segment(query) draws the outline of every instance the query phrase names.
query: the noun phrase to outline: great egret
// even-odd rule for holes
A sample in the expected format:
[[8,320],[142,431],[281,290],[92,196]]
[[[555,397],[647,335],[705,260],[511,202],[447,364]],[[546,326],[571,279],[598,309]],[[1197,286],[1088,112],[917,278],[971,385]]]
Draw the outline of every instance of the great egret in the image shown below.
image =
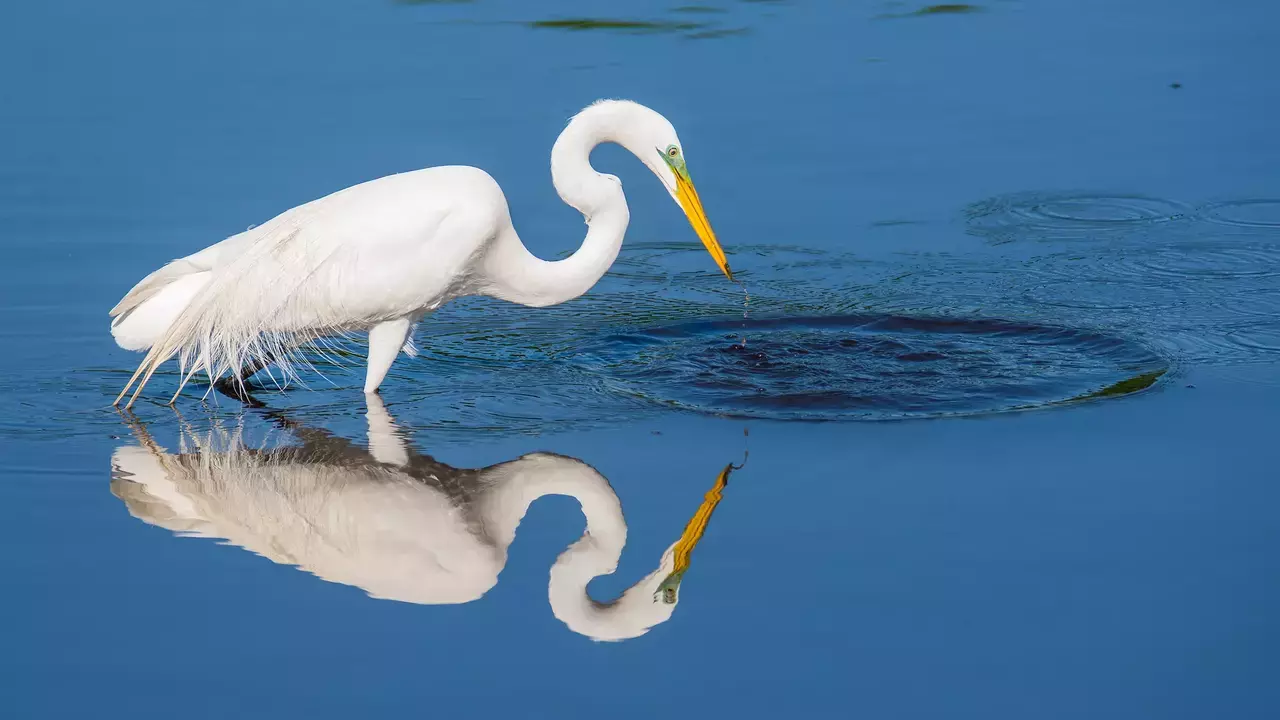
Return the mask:
[[368,399],[369,450],[323,431],[282,419],[301,443],[262,451],[247,449],[233,436],[225,449],[213,450],[214,433],[208,434],[197,452],[172,454],[159,447],[138,420],[130,421],[140,444],[123,446],[113,453],[112,491],[136,518],[184,535],[223,539],[278,563],[296,566],[328,581],[360,587],[373,597],[422,604],[458,604],[478,599],[496,584],[517,527],[532,502],[548,493],[576,497],[586,519],[586,533],[562,553],[550,571],[548,596],[553,614],[575,632],[601,641],[634,638],[670,618],[677,604],[680,583],[734,466],[726,466],[679,538],[662,555],[657,568],[608,604],[592,600],[585,589],[592,578],[616,571],[628,531],[618,497],[604,477],[580,460],[541,452],[477,470],[451,468],[416,452],[401,439],[376,394]]
[[160,365],[176,355],[184,372],[176,397],[188,380],[199,370],[244,394],[243,381],[268,365],[276,364],[287,379],[299,348],[339,335],[368,331],[368,357],[364,393],[376,392],[400,350],[415,356],[411,330],[423,316],[453,298],[481,294],[538,308],[581,296],[603,276],[618,256],[630,214],[619,178],[593,170],[588,157],[595,146],[612,141],[629,150],[656,175],[687,216],[694,230],[725,276],[734,278],[688,173],[684,149],[671,123],[658,112],[631,101],[602,99],[576,114],[557,138],[551,153],[551,177],[562,200],[584,214],[589,229],[580,248],[564,261],[543,261],[526,250],[513,227],[504,193],[484,170],[463,166],[436,167],[382,177],[293,208],[258,226],[167,264],[144,278],[110,311],[112,333],[119,347],[148,352],[114,404],[118,404],[136,383],[129,407]]

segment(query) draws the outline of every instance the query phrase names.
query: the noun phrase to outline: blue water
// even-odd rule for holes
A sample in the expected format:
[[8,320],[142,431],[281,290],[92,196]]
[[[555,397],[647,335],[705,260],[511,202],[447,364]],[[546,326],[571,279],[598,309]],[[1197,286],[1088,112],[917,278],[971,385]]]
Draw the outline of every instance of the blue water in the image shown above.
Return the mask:
[[[1273,3],[1181,0],[985,2],[967,12],[918,13],[923,3],[710,2],[711,10],[654,3],[391,2],[96,3],[52,0],[0,12],[0,304],[0,717],[534,716],[1271,718],[1280,715],[1280,525],[1275,522],[1280,404],[1280,153]],[[417,167],[459,163],[484,167],[503,185],[523,240],[543,258],[572,251],[584,227],[549,184],[548,150],[567,117],[597,97],[629,97],[663,112],[678,127],[699,192],[752,302],[722,279],[663,190],[621,149],[600,148],[592,162],[624,180],[633,217],[616,269],[584,299],[541,311],[486,301],[457,302],[418,328],[422,358],[399,360],[383,390],[390,435],[365,414],[358,357],[286,392],[262,391],[263,410],[190,389],[174,411],[165,405],[175,374],[161,376],[129,418],[108,407],[140,358],[112,344],[106,312],[144,273],[290,207],[360,181]],[[705,511],[718,475],[736,463],[683,573],[670,617],[625,642],[598,642],[557,618],[549,602],[548,569],[585,528],[577,501],[558,495],[535,500],[482,598],[437,605],[371,597],[357,577],[384,562],[453,562],[416,546],[448,521],[416,521],[410,510],[443,497],[456,521],[475,522],[503,464],[540,450],[596,471],[622,508],[628,533],[617,572],[592,581],[590,595],[604,603],[647,575]],[[351,566],[322,580],[303,555],[328,546]],[[578,28],[598,17],[648,26]],[[366,531],[394,544],[342,544]]]

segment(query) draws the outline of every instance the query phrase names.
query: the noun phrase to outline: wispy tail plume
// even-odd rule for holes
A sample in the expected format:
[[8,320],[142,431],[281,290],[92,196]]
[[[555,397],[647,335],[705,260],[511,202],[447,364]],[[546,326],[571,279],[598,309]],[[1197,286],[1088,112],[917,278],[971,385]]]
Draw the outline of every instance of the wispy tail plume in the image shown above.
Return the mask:
[[215,268],[208,283],[155,342],[113,404],[117,405],[133,389],[126,408],[130,408],[160,366],[177,355],[182,376],[179,391],[198,372],[205,371],[211,383],[228,374],[235,376],[245,367],[275,364],[286,382],[297,377],[295,364],[309,365],[300,350],[351,330],[337,319],[345,316],[323,290],[334,285],[324,281],[339,263],[332,262],[341,245],[322,234],[308,233],[305,222],[311,214],[304,207],[288,212],[257,229],[258,235],[242,253]]

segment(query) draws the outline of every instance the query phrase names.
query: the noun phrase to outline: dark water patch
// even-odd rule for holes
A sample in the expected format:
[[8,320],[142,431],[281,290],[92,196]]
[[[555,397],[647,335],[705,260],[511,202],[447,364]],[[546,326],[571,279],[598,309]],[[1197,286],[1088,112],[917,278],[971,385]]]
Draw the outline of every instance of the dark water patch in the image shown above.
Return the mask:
[[688,33],[685,37],[689,39],[699,40],[700,39],[715,39],[727,37],[745,35],[751,32],[750,28],[744,27],[731,27],[729,28],[716,28]]
[[[1051,356],[1030,354],[1040,335],[899,329],[894,332],[840,329],[766,329],[742,324],[742,290],[723,279],[696,242],[628,242],[611,272],[585,296],[560,306],[536,309],[480,298],[455,300],[424,320],[416,334],[421,357],[398,359],[383,390],[417,428],[473,441],[487,434],[526,434],[643,418],[668,406],[727,413],[773,415],[851,413],[864,417],[915,416],[1051,403],[1076,398],[1152,370],[1142,364],[1100,377],[1091,373],[1112,355],[1104,346],[1101,360],[1072,345],[1080,336],[1046,345]],[[1258,240],[1261,229],[1194,223],[1155,225],[1143,243],[1072,243],[1067,251],[1044,253],[1042,245],[1008,245],[978,253],[903,254],[877,259],[794,246],[740,245],[731,248],[733,266],[750,287],[752,315],[771,319],[839,316],[937,317],[977,324],[992,318],[1026,319],[1034,326],[1093,329],[1081,332],[1159,350],[1173,365],[1240,366],[1273,358],[1274,323],[1280,302],[1273,244]],[[116,426],[110,405],[139,356],[119,352],[109,369],[37,372],[21,381],[0,377],[0,390],[22,410],[0,423],[0,434],[58,439]],[[287,392],[262,391],[261,401],[317,419],[351,418],[360,414],[364,350],[359,340],[334,352]],[[700,322],[724,317],[724,338],[678,338],[653,330]],[[162,411],[179,378],[167,364],[139,404]],[[200,406],[204,385],[189,386],[178,407]],[[897,404],[884,400],[903,386],[940,395],[903,395]],[[215,396],[203,401],[230,413],[240,409],[229,399]],[[727,364],[731,372],[690,379],[700,363],[703,371]],[[824,372],[840,381],[825,390],[813,385]],[[620,353],[630,367],[605,367],[605,360]],[[983,381],[954,385],[966,372]],[[1029,370],[1046,371],[1042,380],[1027,381]],[[786,410],[792,404],[821,410]],[[752,374],[767,371],[763,385]],[[939,344],[957,338],[957,348]]]
[[562,18],[532,21],[528,23],[529,27],[540,29],[556,29],[572,31],[604,30],[613,31],[650,32],[671,32],[700,31],[709,27],[707,23],[607,18]]
[[911,14],[919,16],[951,14],[960,14],[978,12],[982,9],[978,6],[969,4],[937,4],[923,7]]
[[870,315],[846,315],[688,323],[611,336],[585,348],[589,360],[630,394],[664,405],[735,417],[814,420],[859,420],[964,415],[1026,409],[1085,398],[1117,395],[1126,381],[1167,370],[1166,361],[1144,346],[1104,334],[1068,328],[996,320]]
[[1256,228],[1264,228],[1280,230],[1280,199],[1248,199],[1213,203],[1200,207],[1200,216],[1206,221],[1239,227]]
[[947,4],[938,4],[925,6],[911,11],[879,14],[876,18],[883,19],[922,17],[950,15],[971,14],[981,12],[985,9],[981,6],[970,4],[951,3]]

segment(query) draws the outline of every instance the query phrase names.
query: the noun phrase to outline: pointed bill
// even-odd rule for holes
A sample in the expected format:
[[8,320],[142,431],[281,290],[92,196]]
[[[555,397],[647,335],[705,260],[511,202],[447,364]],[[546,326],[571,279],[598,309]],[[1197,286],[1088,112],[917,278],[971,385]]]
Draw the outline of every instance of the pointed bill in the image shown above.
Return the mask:
[[691,181],[677,172],[677,197],[694,230],[709,253],[713,258],[721,270],[729,280],[733,280],[733,275],[727,261],[727,257],[711,227],[695,188]]
[[678,589],[684,574],[689,566],[693,550],[703,536],[714,511],[721,500],[731,472],[740,467],[729,463],[721,472],[712,488],[704,495],[704,500],[686,526],[680,538],[670,549],[673,557],[673,569],[663,581],[655,594],[655,601],[660,599],[667,604],[675,604],[678,599]]
[[690,223],[705,247],[726,277],[730,280],[734,279],[725,254],[712,229],[696,190],[689,176],[685,162],[677,147],[672,145],[666,151],[658,150],[663,159],[673,171],[676,179],[675,195]]

